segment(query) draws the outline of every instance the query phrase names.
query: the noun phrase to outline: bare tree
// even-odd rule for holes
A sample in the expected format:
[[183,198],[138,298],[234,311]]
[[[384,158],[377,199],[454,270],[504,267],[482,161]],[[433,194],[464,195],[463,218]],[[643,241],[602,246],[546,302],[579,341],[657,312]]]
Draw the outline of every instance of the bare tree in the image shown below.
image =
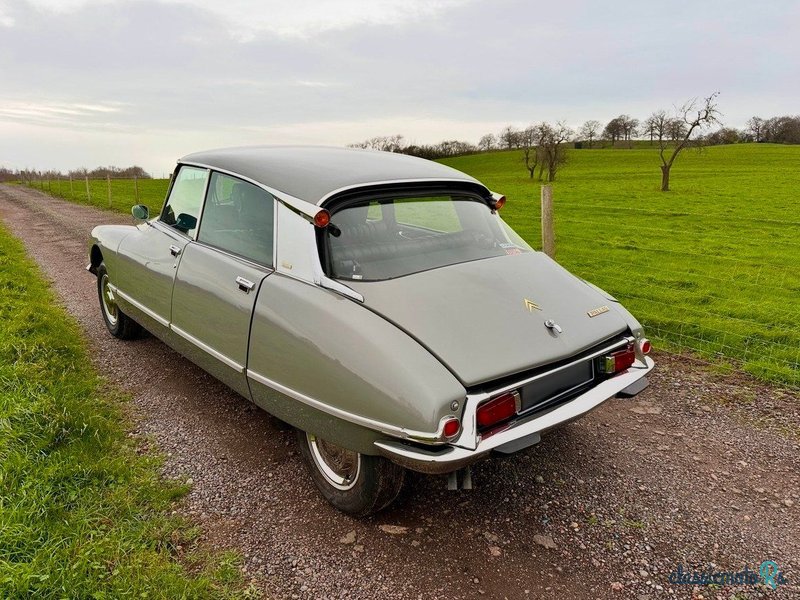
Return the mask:
[[650,143],[652,145],[656,136],[656,124],[654,121],[654,115],[652,115],[646,119],[642,123],[642,131],[641,131],[643,135],[649,137]]
[[598,120],[587,120],[581,127],[578,134],[581,139],[585,139],[588,143],[589,148],[591,148],[594,140],[600,132],[602,125]]
[[349,147],[357,148],[370,149],[391,152],[401,152],[405,146],[404,137],[398,134],[399,135],[387,136],[377,136],[359,143],[349,144]]
[[448,157],[469,154],[477,152],[478,148],[472,144],[468,142],[456,140],[445,140],[434,146],[435,149],[439,157]]
[[[523,156],[523,161],[531,179],[534,177],[535,170],[540,164],[540,149],[538,148],[539,134],[539,128],[533,125],[531,125],[524,130],[518,133],[518,137]],[[541,167],[540,169],[540,180],[541,178]]]
[[697,136],[702,130],[720,122],[721,113],[718,108],[717,99],[719,92],[715,92],[701,102],[696,99],[688,101],[676,111],[675,116],[671,116],[661,109],[649,117],[654,125],[659,145],[662,177],[661,186],[661,191],[669,191],[670,171],[678,155],[687,147],[696,147],[702,145],[702,140]]
[[638,131],[639,122],[638,120],[627,115],[621,115],[618,117],[622,131],[622,135],[625,141],[629,141],[637,135]]
[[621,139],[623,135],[623,125],[619,117],[617,117],[608,122],[603,131],[603,136],[611,142],[612,148],[617,140]]
[[667,138],[674,143],[678,142],[687,134],[688,126],[686,122],[680,117],[667,119]]
[[478,146],[481,151],[490,151],[494,149],[497,145],[497,137],[493,134],[489,133],[481,137]]
[[519,132],[514,126],[508,125],[500,133],[498,137],[503,146],[507,149],[511,149],[519,146]]
[[566,144],[572,137],[574,133],[564,122],[560,121],[554,127],[547,123],[543,123],[538,127],[539,137],[538,141],[541,154],[540,159],[546,167],[548,172],[548,181],[551,182],[555,180],[558,169],[566,162]]
[[757,116],[755,116],[750,119],[746,122],[747,130],[745,130],[752,135],[755,142],[759,142],[763,141],[763,136],[765,123],[764,119]]

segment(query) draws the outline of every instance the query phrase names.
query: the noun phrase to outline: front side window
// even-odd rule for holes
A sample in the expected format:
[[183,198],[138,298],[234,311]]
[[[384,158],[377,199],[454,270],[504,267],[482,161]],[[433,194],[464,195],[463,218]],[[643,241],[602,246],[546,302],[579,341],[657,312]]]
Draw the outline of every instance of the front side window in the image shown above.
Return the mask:
[[211,176],[205,208],[203,212],[198,241],[268,266],[273,265],[274,213],[274,197],[259,187],[231,176],[214,172]]
[[335,212],[326,233],[327,267],[333,278],[371,281],[389,279],[453,264],[532,251],[530,247],[493,212],[482,199],[461,194],[445,195],[366,199]]
[[177,173],[168,198],[160,217],[161,221],[194,239],[208,176],[208,170],[196,167],[182,166]]

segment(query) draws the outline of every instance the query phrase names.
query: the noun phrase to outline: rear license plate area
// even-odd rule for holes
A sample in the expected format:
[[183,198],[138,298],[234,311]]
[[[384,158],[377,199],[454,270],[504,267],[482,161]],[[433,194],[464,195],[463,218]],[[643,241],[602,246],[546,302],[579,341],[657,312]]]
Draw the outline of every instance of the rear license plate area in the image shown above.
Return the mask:
[[593,361],[587,360],[546,375],[524,386],[520,392],[521,397],[522,411],[527,411],[545,408],[560,401],[568,398],[590,384],[594,378],[594,368]]

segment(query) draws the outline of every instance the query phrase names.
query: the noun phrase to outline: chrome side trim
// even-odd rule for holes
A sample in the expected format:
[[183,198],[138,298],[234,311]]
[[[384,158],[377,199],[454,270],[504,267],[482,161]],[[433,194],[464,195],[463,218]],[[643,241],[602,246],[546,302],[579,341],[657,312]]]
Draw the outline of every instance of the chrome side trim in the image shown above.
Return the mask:
[[246,373],[247,377],[311,407],[341,419],[391,436],[423,443],[432,444],[443,444],[443,431],[444,423],[449,417],[444,417],[439,424],[438,432],[422,432],[408,429],[372,419],[337,408],[283,385],[247,368]]
[[474,449],[452,446],[440,451],[415,447],[399,441],[376,441],[375,445],[383,456],[403,466],[425,473],[438,474],[451,472],[478,460],[500,446],[531,435],[543,432],[573,420],[587,413],[618,393],[646,376],[654,368],[654,361],[646,356],[642,367],[632,367],[626,372],[602,382],[573,400],[541,416],[534,416],[512,423],[508,428],[479,441]]
[[108,286],[114,294],[118,296],[163,326],[168,328],[196,346],[235,370],[240,373],[244,372],[244,366],[240,364],[214,349],[195,337],[176,326],[172,325],[169,321],[118,289],[115,285],[109,284]]
[[240,373],[244,372],[244,366],[231,359],[182,329],[171,324],[170,329],[185,339],[223,363]]
[[165,327],[169,327],[169,321],[156,313],[117,288],[117,287],[109,283],[108,286],[112,291],[116,295],[123,299],[123,300],[136,308],[149,317],[153,319],[161,325]]
[[320,280],[320,286],[324,288],[354,300],[363,304],[364,300],[364,296],[351,288],[335,280],[329,278],[323,275]]

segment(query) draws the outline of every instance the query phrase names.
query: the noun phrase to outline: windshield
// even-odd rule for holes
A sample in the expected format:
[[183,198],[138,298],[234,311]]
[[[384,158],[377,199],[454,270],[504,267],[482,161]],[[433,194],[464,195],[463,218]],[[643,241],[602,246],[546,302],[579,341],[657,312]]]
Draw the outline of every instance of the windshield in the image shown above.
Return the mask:
[[384,198],[364,201],[335,212],[326,231],[328,266],[331,276],[340,279],[371,281],[389,279],[453,264],[532,251],[525,242],[493,213],[485,202],[477,198],[461,194],[418,197]]

